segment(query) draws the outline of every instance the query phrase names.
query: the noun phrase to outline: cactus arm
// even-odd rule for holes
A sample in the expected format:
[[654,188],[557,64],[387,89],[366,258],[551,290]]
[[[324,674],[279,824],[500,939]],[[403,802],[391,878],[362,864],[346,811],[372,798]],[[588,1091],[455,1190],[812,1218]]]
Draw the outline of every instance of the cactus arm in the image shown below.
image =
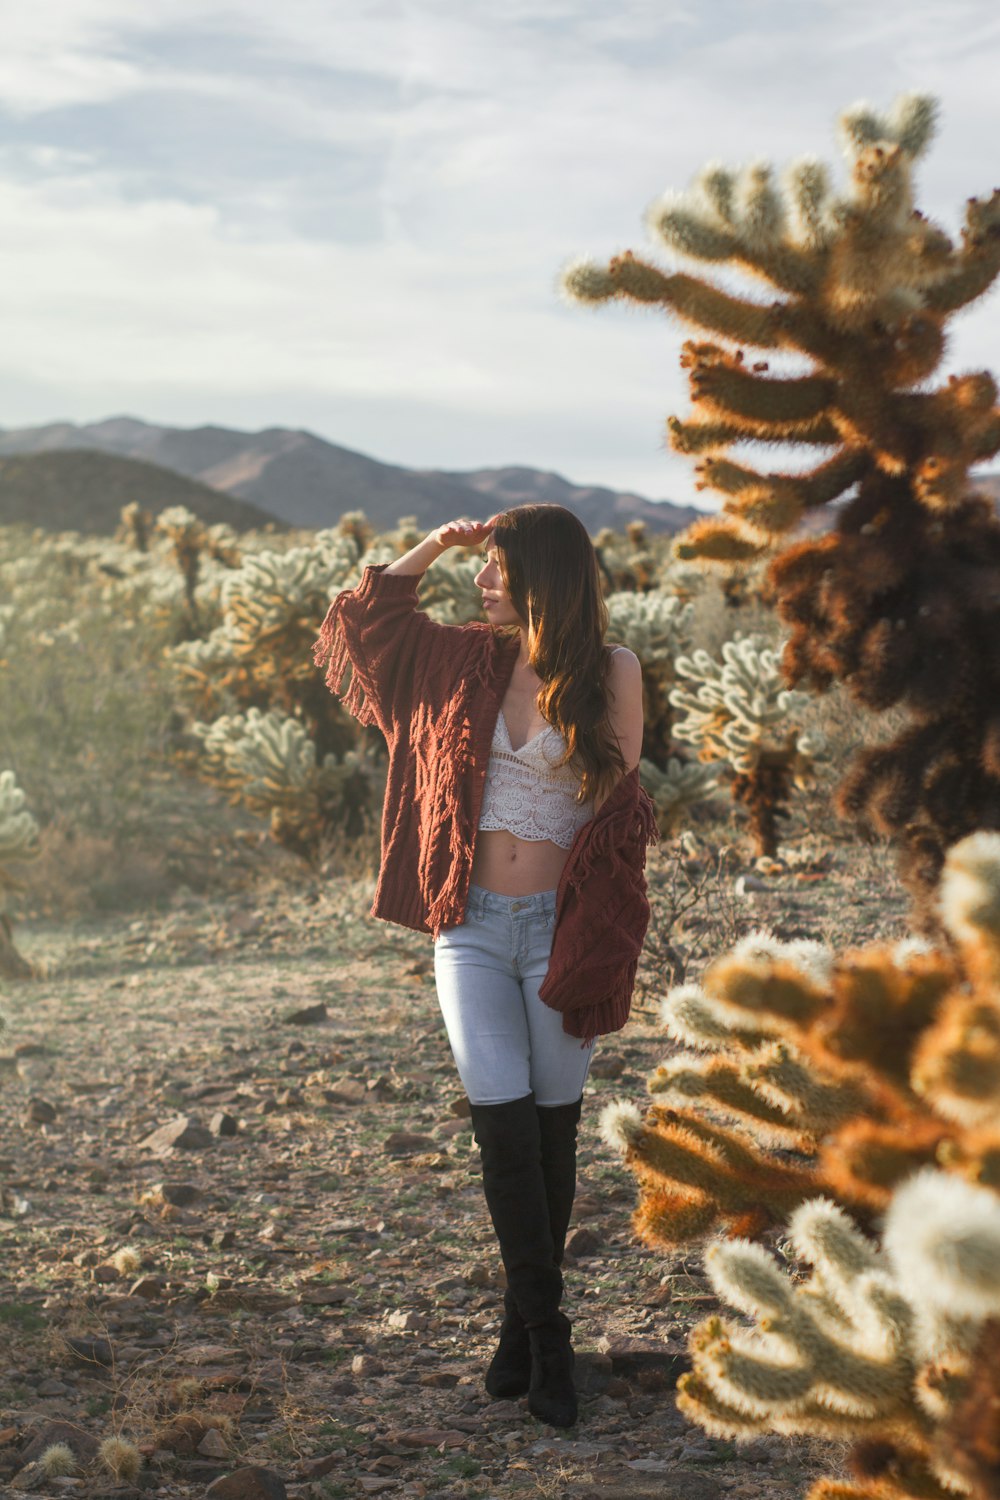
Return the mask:
[[778,348],[777,315],[784,304],[761,304],[730,295],[699,278],[683,273],[668,274],[626,251],[611,260],[604,271],[589,265],[572,266],[564,275],[563,285],[568,295],[582,301],[596,302],[618,296],[644,304],[658,304],[671,311],[684,321],[737,342],[763,348]]
[[744,368],[741,358],[727,353],[716,345],[687,341],[682,352],[681,364],[690,370],[689,378],[693,400],[710,412],[725,419],[744,419],[758,423],[810,424],[827,412],[834,390],[833,381],[816,375],[789,379],[765,378]]
[[716,419],[683,421],[671,416],[667,422],[668,439],[672,450],[682,454],[695,454],[723,448],[734,442],[788,443],[827,446],[839,446],[842,440],[840,431],[825,413],[810,421],[793,421],[776,423],[746,418]]

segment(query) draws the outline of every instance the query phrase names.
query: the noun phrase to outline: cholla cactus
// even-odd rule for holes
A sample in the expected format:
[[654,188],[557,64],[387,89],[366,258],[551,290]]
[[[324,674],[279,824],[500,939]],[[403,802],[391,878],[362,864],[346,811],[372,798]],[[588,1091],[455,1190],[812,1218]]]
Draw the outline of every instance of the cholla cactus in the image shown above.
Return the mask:
[[963,841],[948,854],[941,912],[953,946],[937,952],[925,944],[882,945],[835,957],[816,943],[782,943],[767,934],[753,934],[707,969],[701,987],[686,985],[669,993],[663,1011],[668,1034],[688,1050],[668,1058],[648,1081],[655,1103],[646,1118],[618,1141],[640,1182],[637,1231],[651,1243],[674,1246],[717,1227],[745,1235],[782,1222],[800,1201],[828,1192],[866,1224],[875,1224],[904,1178],[934,1164],[971,1183],[1000,1191],[1000,834],[982,833]]
[[795,719],[809,703],[809,695],[785,687],[780,668],[780,652],[770,648],[764,636],[752,636],[723,643],[721,662],[702,649],[676,659],[676,674],[697,684],[694,690],[680,685],[670,692],[670,704],[687,712],[674,726],[675,738],[695,745],[703,761],[731,764],[734,774],[732,796],[748,807],[758,855],[774,857],[777,851],[779,819],[789,816],[785,805],[792,785],[803,788],[812,784],[814,763],[826,754],[826,742],[820,733],[803,731]]
[[430,617],[443,624],[459,625],[483,618],[482,595],[473,582],[482,566],[479,556],[469,557],[456,550],[447,552],[421,581],[421,606]]
[[300,722],[277,713],[250,709],[246,715],[224,716],[210,724],[194,724],[194,732],[203,744],[202,771],[206,778],[223,787],[234,802],[241,801],[252,811],[269,814],[272,834],[279,842],[312,860],[319,852],[325,837],[337,830],[354,837],[365,827],[365,812],[380,805],[384,790],[384,774],[367,759],[350,750],[342,758],[329,753],[319,762],[315,745]]
[[707,799],[718,785],[718,774],[713,767],[700,763],[686,763],[675,757],[670,757],[665,770],[661,770],[647,759],[640,759],[640,781],[654,802],[659,830],[665,837],[672,837],[678,833],[686,814],[691,807]]
[[114,540],[141,553],[147,553],[150,548],[151,533],[153,528],[153,516],[137,502],[131,502],[120,510],[120,523]]
[[2,605],[0,609],[0,662],[3,656],[8,637],[8,628],[10,623],[16,615],[16,607],[12,605]]
[[184,642],[171,652],[181,684],[201,714],[217,713],[224,707],[271,709],[301,718],[315,744],[321,761],[329,753],[341,754],[354,743],[354,734],[317,678],[307,652],[327,608],[330,592],[346,585],[358,567],[357,544],[348,532],[328,531],[317,533],[315,545],[289,548],[286,552],[264,551],[246,557],[240,567],[227,575],[221,589],[222,624],[204,640]]
[[[762,277],[774,290],[771,301],[749,300],[695,274],[665,272],[627,252],[604,267],[581,261],[566,272],[567,292],[587,304],[621,298],[669,310],[710,337],[684,346],[695,414],[668,423],[672,447],[699,458],[700,483],[724,496],[724,514],[699,521],[678,543],[678,556],[731,564],[774,554],[768,581],[780,615],[794,631],[784,664],[790,684],[845,682],[856,701],[876,711],[897,703],[912,719],[894,741],[859,752],[838,794],[839,811],[900,840],[903,873],[927,912],[946,847],[977,827],[1000,827],[1000,526],[991,501],[970,493],[969,469],[1000,451],[996,384],[988,372],[965,373],[932,390],[927,383],[942,361],[948,319],[987,292],[1000,270],[1000,192],[968,201],[959,244],[913,208],[912,174],[933,133],[936,105],[923,95],[905,95],[886,116],[859,105],[840,118],[852,178],[845,194],[835,192],[825,167],[810,158],[792,164],[781,186],[763,162],[738,172],[712,164],[687,196],[665,198],[651,210],[650,229],[672,250],[697,261]],[[832,454],[807,473],[757,471],[729,457],[730,446],[747,442],[832,448]],[[834,532],[788,543],[803,516],[844,496]],[[776,376],[743,356],[746,348],[806,358],[806,373]]]
[[640,521],[627,522],[624,535],[604,527],[598,534],[594,542],[598,563],[608,593],[623,592],[648,593],[657,586],[657,577],[661,563],[659,552],[648,537],[645,524]]
[[165,508],[157,517],[155,529],[170,541],[184,584],[185,596],[192,625],[197,630],[199,618],[196,596],[202,554],[208,551],[208,533],[204,523],[185,506],[178,505]]
[[[39,829],[37,822],[26,806],[26,795],[17,785],[14,770],[0,771],[0,895],[18,888],[20,883],[11,868],[13,864],[36,857],[39,851],[38,841]],[[27,978],[34,972],[33,968],[18,952],[14,944],[10,920],[4,911],[0,911],[0,975],[11,978]]]
[[693,605],[659,592],[644,594],[619,591],[605,600],[609,617],[608,638],[628,646],[638,657],[642,666],[644,731],[642,755],[659,768],[665,768],[670,760],[671,720],[669,689],[675,678],[675,658],[690,645]]
[[857,1485],[822,1479],[810,1492],[813,1500],[918,1500],[955,1494],[996,1499],[996,1411],[977,1397],[980,1367],[995,1362],[994,1340],[1000,1319],[1000,1198],[994,1193],[927,1170],[896,1191],[886,1219],[884,1251],[858,1233],[842,1210],[825,1198],[803,1205],[791,1219],[791,1243],[798,1257],[814,1266],[812,1278],[796,1286],[761,1248],[745,1242],[712,1247],[705,1260],[717,1294],[755,1322],[751,1330],[713,1317],[692,1334],[694,1370],[679,1381],[679,1407],[712,1433],[741,1440],[769,1431],[790,1435],[805,1433],[856,1440],[852,1469],[862,1477]]

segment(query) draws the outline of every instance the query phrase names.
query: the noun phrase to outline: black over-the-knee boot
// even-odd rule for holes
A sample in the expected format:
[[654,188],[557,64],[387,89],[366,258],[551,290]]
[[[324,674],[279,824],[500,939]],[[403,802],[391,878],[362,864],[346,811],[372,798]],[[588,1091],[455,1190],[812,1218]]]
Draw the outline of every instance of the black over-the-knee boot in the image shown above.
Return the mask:
[[572,1103],[559,1106],[536,1106],[539,1120],[543,1171],[556,1264],[562,1266],[565,1242],[575,1197],[577,1136],[583,1101],[582,1097]]
[[[563,1282],[556,1260],[542,1160],[542,1132],[533,1094],[520,1099],[497,1105],[471,1105],[471,1116],[482,1160],[484,1193],[498,1239],[507,1277],[508,1299],[528,1332],[530,1359],[529,1409],[541,1419],[559,1426],[571,1426],[578,1414],[573,1386],[569,1320],[559,1311]],[[487,1388],[493,1394],[523,1394],[523,1374],[517,1375],[517,1360],[499,1359],[500,1349],[488,1376]],[[513,1344],[523,1336],[510,1326],[507,1353],[514,1355]]]
[[[555,1265],[561,1266],[576,1187],[576,1152],[577,1130],[582,1108],[582,1098],[569,1104],[558,1106],[536,1106],[539,1124],[542,1167]],[[528,1331],[509,1285],[504,1296],[504,1314],[497,1350],[486,1374],[485,1385],[489,1394],[502,1399],[516,1398],[529,1392],[531,1371],[531,1349]]]

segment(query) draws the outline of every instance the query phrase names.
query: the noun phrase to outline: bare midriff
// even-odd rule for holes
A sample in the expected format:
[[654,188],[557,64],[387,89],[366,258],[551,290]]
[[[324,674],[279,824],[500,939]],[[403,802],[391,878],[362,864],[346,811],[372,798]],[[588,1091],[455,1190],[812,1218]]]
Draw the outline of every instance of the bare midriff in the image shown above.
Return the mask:
[[505,896],[523,896],[556,889],[570,851],[548,840],[524,840],[505,830],[478,830],[476,837],[471,881],[478,886]]

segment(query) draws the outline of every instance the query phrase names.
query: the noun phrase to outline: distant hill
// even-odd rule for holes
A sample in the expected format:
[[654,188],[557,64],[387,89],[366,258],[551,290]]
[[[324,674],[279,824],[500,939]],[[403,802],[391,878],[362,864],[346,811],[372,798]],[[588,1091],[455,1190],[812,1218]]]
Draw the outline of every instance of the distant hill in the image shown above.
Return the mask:
[[321,528],[334,524],[345,511],[361,509],[377,530],[391,529],[408,514],[427,530],[452,516],[486,517],[497,508],[533,500],[561,503],[577,513],[592,534],[607,525],[621,530],[629,520],[643,519],[651,531],[677,532],[700,513],[696,510],[601,488],[575,485],[559,476],[527,468],[482,469],[465,473],[414,470],[380,462],[301,430],[273,428],[254,433],[212,426],[190,429],[163,427],[125,416],[90,424],[59,423],[0,432],[0,456],[84,449],[142,461],[184,475],[296,527]]
[[284,531],[285,525],[266,512],[157,465],[94,451],[63,450],[0,457],[0,524],[21,523],[54,531],[72,530],[91,535],[112,535],[119,523],[122,507],[135,500],[154,515],[171,505],[184,505],[208,524],[226,522],[239,532],[268,525]]

